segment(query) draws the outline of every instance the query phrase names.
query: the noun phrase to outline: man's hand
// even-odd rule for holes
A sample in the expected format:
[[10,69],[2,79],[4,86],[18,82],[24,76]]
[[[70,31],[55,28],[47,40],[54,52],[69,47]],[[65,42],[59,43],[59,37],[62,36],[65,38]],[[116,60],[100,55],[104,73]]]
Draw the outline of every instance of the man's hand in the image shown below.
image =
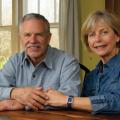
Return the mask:
[[45,93],[43,89],[41,88],[43,87],[26,87],[24,88],[13,88],[13,89],[11,93],[11,99],[15,99],[16,100],[22,104],[24,104],[24,105],[29,107],[34,110],[36,110],[43,109],[44,107],[45,104],[46,106],[46,101],[48,98]]
[[24,105],[23,105],[15,100],[3,100],[1,101],[0,102],[0,111],[13,110],[20,110],[24,109]]

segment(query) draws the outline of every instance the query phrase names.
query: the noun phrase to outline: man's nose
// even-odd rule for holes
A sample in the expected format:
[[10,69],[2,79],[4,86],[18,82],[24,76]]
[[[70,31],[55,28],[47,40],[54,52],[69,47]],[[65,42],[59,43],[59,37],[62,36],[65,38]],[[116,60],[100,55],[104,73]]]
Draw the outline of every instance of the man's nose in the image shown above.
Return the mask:
[[34,43],[36,41],[36,37],[33,33],[31,36],[30,42]]

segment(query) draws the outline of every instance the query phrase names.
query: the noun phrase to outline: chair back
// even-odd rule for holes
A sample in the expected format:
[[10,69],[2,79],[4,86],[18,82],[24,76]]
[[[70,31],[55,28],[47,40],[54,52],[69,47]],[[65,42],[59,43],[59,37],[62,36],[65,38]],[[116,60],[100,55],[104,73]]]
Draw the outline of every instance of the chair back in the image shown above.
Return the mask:
[[85,77],[84,75],[84,79],[90,71],[86,66],[80,63],[79,64],[81,69],[85,72]]

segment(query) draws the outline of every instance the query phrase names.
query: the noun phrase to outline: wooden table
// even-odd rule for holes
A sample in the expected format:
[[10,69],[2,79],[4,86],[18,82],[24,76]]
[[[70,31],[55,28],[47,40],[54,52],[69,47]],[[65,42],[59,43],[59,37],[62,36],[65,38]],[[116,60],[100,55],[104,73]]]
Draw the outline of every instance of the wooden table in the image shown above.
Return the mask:
[[29,111],[30,112],[26,111],[10,111],[0,112],[0,120],[120,120],[120,115],[111,115],[113,114],[105,115],[106,114],[102,115],[93,115],[87,112],[75,111],[67,111],[61,110],[57,110],[55,111],[41,111],[37,112]]

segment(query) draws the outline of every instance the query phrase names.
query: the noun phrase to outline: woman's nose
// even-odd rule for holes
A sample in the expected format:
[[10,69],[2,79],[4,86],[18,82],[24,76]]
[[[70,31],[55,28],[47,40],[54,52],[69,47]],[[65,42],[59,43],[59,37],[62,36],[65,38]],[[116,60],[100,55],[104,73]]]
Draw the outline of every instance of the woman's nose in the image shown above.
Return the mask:
[[96,34],[95,37],[95,41],[98,41],[96,42],[100,41],[101,38],[99,34]]

